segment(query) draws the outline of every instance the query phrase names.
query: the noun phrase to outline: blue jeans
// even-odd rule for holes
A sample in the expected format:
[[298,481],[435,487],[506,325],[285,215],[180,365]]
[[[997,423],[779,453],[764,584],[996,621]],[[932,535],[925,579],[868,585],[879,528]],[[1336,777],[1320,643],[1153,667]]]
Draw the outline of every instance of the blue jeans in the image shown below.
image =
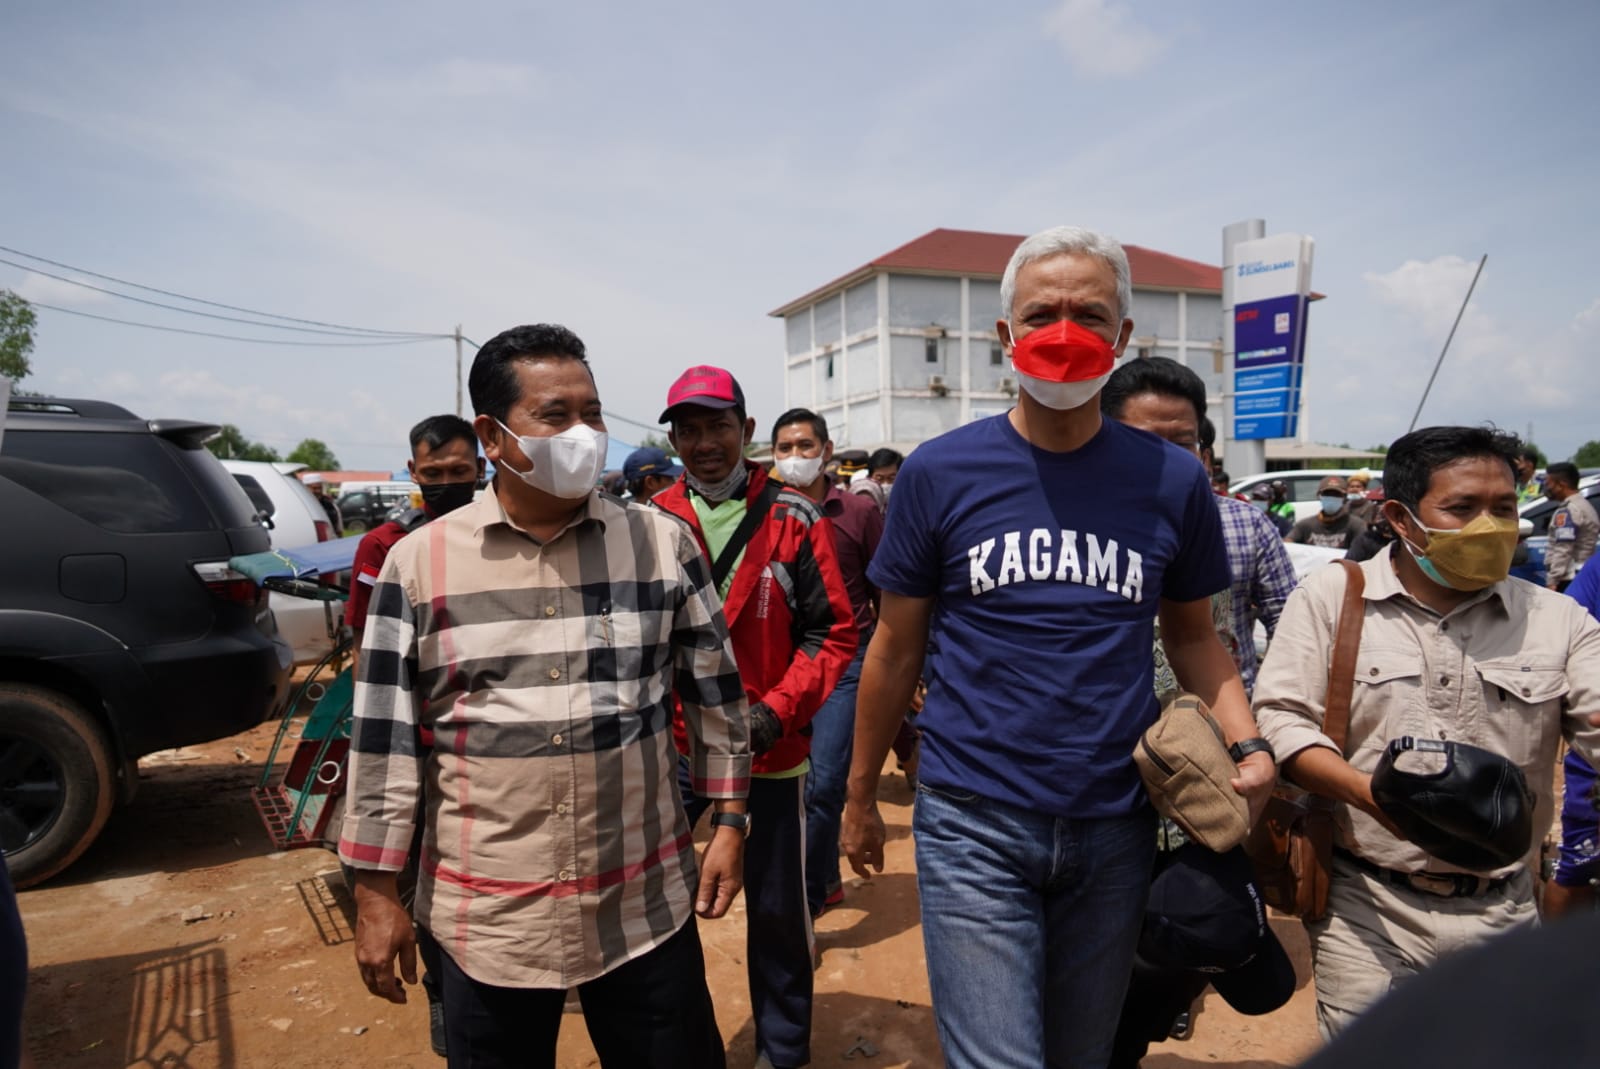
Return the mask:
[[807,779],[805,803],[806,807],[806,897],[813,916],[823,911],[828,890],[841,884],[839,841],[842,813],[853,750],[856,696],[867,642],[863,641],[837,684],[813,718],[810,755],[811,769]]
[[1063,819],[920,783],[913,823],[927,967],[941,1045],[949,1069],[1086,1069],[1107,1064],[1130,975],[1154,861],[1156,816],[1148,806],[1132,816],[1101,819]]

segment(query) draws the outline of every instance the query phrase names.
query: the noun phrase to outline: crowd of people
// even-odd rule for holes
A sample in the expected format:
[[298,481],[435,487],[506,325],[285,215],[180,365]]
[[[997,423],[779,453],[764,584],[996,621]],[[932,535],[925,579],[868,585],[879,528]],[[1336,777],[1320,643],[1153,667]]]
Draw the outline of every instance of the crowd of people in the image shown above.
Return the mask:
[[[690,367],[670,386],[660,418],[674,451],[638,449],[607,492],[599,490],[607,443],[601,400],[582,341],[561,326],[515,327],[481,348],[469,377],[475,420],[425,420],[411,436],[421,514],[367,536],[350,611],[361,640],[342,860],[356,872],[358,970],[373,994],[403,1002],[420,951],[430,982],[436,1046],[455,1066],[552,1065],[563,1002],[575,988],[603,1065],[720,1067],[725,1059],[697,930],[746,894],[748,980],[759,1066],[801,1066],[811,1060],[813,919],[841,899],[840,854],[864,877],[884,866],[877,784],[890,750],[916,739],[915,855],[928,976],[945,1063],[953,1067],[1137,1066],[1150,1042],[1187,1031],[1189,1007],[1209,983],[1246,1014],[1281,1007],[1296,983],[1240,851],[1213,855],[1153,813],[1130,755],[1169,697],[1194,694],[1211,711],[1237,764],[1231,785],[1257,817],[1280,778],[1337,803],[1337,842],[1328,915],[1310,924],[1319,1026],[1332,1039],[1394,987],[1447,955],[1537,917],[1530,858],[1473,870],[1425,852],[1373,796],[1372,774],[1391,741],[1414,737],[1487,750],[1525,775],[1539,832],[1550,824],[1559,744],[1592,761],[1600,731],[1600,624],[1564,588],[1594,546],[1575,473],[1551,464],[1543,490],[1565,500],[1572,554],[1554,559],[1548,591],[1508,578],[1526,476],[1519,442],[1490,429],[1436,426],[1403,436],[1388,451],[1381,501],[1360,480],[1324,479],[1317,514],[1291,524],[1273,490],[1246,502],[1213,485],[1215,432],[1198,375],[1170,359],[1120,359],[1132,332],[1128,261],[1114,240],[1065,226],[1026,239],[1005,271],[998,335],[1022,385],[1017,407],[899,453],[837,453],[823,417],[797,408],[772,420],[770,466],[745,458],[758,425],[734,376],[717,366]],[[1285,541],[1342,549],[1361,561],[1363,621],[1345,745],[1322,733],[1344,570],[1318,569],[1297,584]],[[498,470],[490,492],[472,500],[477,447]],[[395,874],[418,866],[415,911],[402,907]],[[693,829],[709,811],[709,838],[697,857]],[[1252,632],[1259,620],[1270,642],[1259,664]]]
[[[916,785],[913,832],[926,966],[944,1062],[957,1069],[1138,1066],[1152,1041],[1188,1034],[1190,1008],[1209,984],[1243,1014],[1272,1013],[1296,987],[1243,851],[1212,852],[1153,810],[1131,755],[1167,701],[1192,695],[1211,713],[1233,762],[1229,786],[1255,821],[1280,783],[1331,802],[1336,834],[1326,915],[1307,921],[1324,1064],[1339,1064],[1340,1037],[1391,993],[1460,951],[1534,925],[1541,914],[1538,845],[1555,817],[1554,769],[1568,745],[1561,845],[1541,905],[1546,919],[1593,908],[1600,853],[1593,766],[1600,734],[1600,568],[1585,568],[1600,528],[1571,464],[1550,464],[1539,484],[1532,450],[1493,428],[1444,426],[1409,432],[1388,449],[1380,497],[1367,474],[1321,480],[1317,514],[1295,521],[1280,484],[1231,497],[1217,462],[1204,382],[1184,365],[1158,357],[1122,359],[1133,330],[1128,259],[1114,239],[1064,226],[1025,239],[1004,271],[997,335],[1022,388],[1016,406],[900,453],[836,451],[823,416],[794,408],[771,421],[771,464],[747,459],[758,425],[733,374],[702,364],[675,378],[659,416],[673,450],[640,448],[601,490],[608,441],[599,389],[582,340],[559,325],[517,326],[482,346],[469,373],[474,419],[433,416],[412,429],[410,470],[422,503],[365,535],[345,619],[357,637],[357,686],[340,857],[353,873],[358,973],[372,994],[398,1003],[422,979],[435,1049],[453,1066],[552,1066],[567,993],[575,990],[603,1066],[716,1068],[727,1060],[698,931],[745,893],[748,985],[759,1067],[811,1062],[815,918],[842,900],[841,855],[864,878],[885,864],[878,780],[892,749]],[[1530,809],[1531,846],[1509,855],[1469,820],[1437,826],[1377,783],[1408,750],[1435,752],[1427,805],[1450,809],[1456,764],[1500,768],[1508,807]],[[1561,504],[1551,520],[1547,588],[1510,578],[1520,504],[1540,492]],[[1340,549],[1359,565],[1295,574],[1286,544]],[[1335,638],[1357,632],[1352,679],[1333,679]],[[1344,730],[1327,723],[1334,687],[1351,690]],[[20,938],[8,894],[0,939]],[[415,901],[402,902],[399,873],[415,870]]]
[[[1571,465],[1550,464],[1537,484],[1534,457],[1516,438],[1485,427],[1425,427],[1391,444],[1379,496],[1366,473],[1321,481],[1316,513],[1301,520],[1270,482],[1240,500],[1220,478],[1203,381],[1162,357],[1122,359],[1133,330],[1128,259],[1112,238],[1062,226],[1024,240],[1004,272],[997,334],[1021,387],[1016,407],[899,453],[836,450],[824,417],[795,408],[771,420],[771,462],[747,459],[759,422],[727,369],[696,365],[675,378],[659,416],[673,451],[644,447],[601,489],[608,441],[599,389],[582,340],[559,325],[517,326],[482,346],[469,374],[474,419],[438,415],[418,423],[409,440],[421,505],[366,534],[358,555],[346,620],[358,638],[356,702],[339,857],[353,873],[358,974],[372,994],[398,1003],[422,980],[436,1049],[453,1066],[553,1066],[564,1003],[575,990],[603,1066],[717,1068],[727,1061],[699,933],[745,894],[747,979],[759,1067],[805,1066],[813,1053],[814,918],[842,900],[841,856],[864,878],[885,865],[878,782],[892,749],[916,785],[913,830],[926,968],[944,1063],[957,1069],[1137,1066],[1152,1042],[1189,1033],[1191,1007],[1208,985],[1243,1014],[1274,1012],[1297,986],[1242,848],[1215,853],[1154,812],[1131,756],[1142,735],[1177,696],[1199,699],[1225,737],[1234,792],[1253,821],[1282,784],[1332,803],[1335,839],[1326,915],[1307,922],[1325,1065],[1397,987],[1424,992],[1437,962],[1535,924],[1541,913],[1538,847],[1556,812],[1554,769],[1568,745],[1561,845],[1541,902],[1546,919],[1592,908],[1600,826],[1592,798],[1600,712],[1600,568],[1585,568],[1600,529]],[[1509,855],[1469,820],[1440,830],[1388,788],[1411,750],[1434,753],[1429,805],[1451,807],[1456,767],[1489,765],[1531,814],[1532,845]],[[1537,492],[1561,503],[1551,522],[1547,589],[1509,577],[1521,503]],[[1361,613],[1352,680],[1329,675],[1345,612]],[[1287,545],[1338,549],[1360,564],[1295,573]],[[1350,689],[1344,731],[1327,723],[1334,689]],[[415,901],[402,901],[399,874],[416,870]]]

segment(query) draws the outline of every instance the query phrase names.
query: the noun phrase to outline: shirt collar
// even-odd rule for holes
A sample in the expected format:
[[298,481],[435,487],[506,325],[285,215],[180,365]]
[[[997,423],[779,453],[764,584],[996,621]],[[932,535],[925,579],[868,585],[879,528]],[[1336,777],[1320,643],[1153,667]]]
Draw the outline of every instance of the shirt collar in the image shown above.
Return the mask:
[[[468,517],[476,534],[481,534],[488,528],[500,525],[538,542],[547,542],[555,539],[541,540],[516,525],[506,512],[493,483],[488,491],[461,512],[471,511]],[[585,500],[582,510],[567,523],[555,537],[577,526],[592,521],[604,527],[611,512],[624,506],[610,502],[597,490],[592,490]]]
[[[1435,611],[1425,606],[1405,589],[1397,573],[1393,555],[1400,547],[1397,541],[1390,543],[1362,565],[1365,581],[1363,596],[1366,601],[1382,601],[1397,598],[1402,599],[1418,609],[1433,616],[1438,615]],[[1510,615],[1509,601],[1514,594],[1512,580],[1508,578],[1476,592],[1444,616],[1453,616],[1481,604],[1492,602],[1493,608],[1503,616]]]
[[824,514],[831,518],[836,518],[844,513],[847,494],[837,484],[830,482],[829,489],[820,505]]

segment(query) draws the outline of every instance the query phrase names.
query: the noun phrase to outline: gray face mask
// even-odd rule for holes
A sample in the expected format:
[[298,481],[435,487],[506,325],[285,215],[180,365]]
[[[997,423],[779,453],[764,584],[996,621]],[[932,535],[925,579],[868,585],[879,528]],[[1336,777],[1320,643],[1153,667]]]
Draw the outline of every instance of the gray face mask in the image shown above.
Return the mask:
[[707,484],[698,479],[692,472],[686,473],[685,478],[689,487],[711,502],[720,503],[729,499],[744,486],[748,478],[748,472],[743,462],[739,460],[726,478],[712,484]]

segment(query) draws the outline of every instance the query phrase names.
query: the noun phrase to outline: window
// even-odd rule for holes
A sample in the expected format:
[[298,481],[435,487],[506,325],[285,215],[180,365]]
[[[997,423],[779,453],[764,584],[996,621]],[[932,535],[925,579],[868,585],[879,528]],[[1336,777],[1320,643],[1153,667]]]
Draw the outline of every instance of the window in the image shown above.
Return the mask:
[[1004,352],[1002,347],[999,342],[992,342],[990,348],[989,353],[990,365],[994,367],[999,367],[1003,366],[1004,356]]
[[[56,506],[109,531],[134,534],[216,529],[210,510],[169,454],[182,451],[152,434],[33,432],[11,431],[5,435],[0,474]],[[229,486],[243,516],[240,525],[254,523],[253,509],[245,493],[209,454],[203,458]]]
[[925,337],[925,363],[935,364],[939,362],[939,354],[938,337]]
[[275,514],[275,507],[270,497],[253,476],[234,473],[233,478],[242,487],[260,516],[269,519]]

